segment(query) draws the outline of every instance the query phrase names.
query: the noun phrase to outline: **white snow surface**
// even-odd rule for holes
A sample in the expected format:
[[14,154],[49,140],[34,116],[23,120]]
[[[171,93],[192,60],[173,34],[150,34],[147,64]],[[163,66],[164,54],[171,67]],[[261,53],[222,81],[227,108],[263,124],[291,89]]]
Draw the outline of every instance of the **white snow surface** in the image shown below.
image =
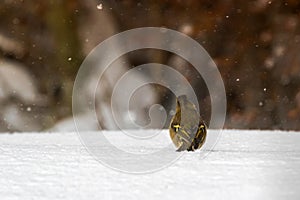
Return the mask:
[[[157,172],[137,175],[119,172],[104,166],[93,158],[81,143],[77,133],[34,133],[0,134],[0,200],[12,199],[45,199],[49,200],[56,199],[146,199],[218,199],[300,199],[300,132],[224,130],[214,150],[203,159],[199,159],[199,151],[186,153],[172,165]],[[117,137],[121,132],[115,131],[110,133]],[[138,147],[128,145],[128,148],[133,149]],[[168,130],[163,130],[162,134],[168,134]],[[151,135],[152,130],[147,130]],[[125,141],[122,146],[127,146]],[[164,140],[170,140],[167,136]]]

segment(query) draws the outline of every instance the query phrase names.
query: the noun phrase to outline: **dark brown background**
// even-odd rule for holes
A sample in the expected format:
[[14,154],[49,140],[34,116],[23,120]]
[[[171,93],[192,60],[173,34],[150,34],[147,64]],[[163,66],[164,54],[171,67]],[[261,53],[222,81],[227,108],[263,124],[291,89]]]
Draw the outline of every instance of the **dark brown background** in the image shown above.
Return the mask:
[[[72,85],[81,62],[92,48],[111,35],[131,28],[150,26],[161,26],[181,31],[199,42],[209,53],[216,63],[223,78],[226,89],[228,106],[225,128],[251,128],[300,130],[300,18],[299,14],[300,4],[298,0],[273,1],[263,0],[250,1],[236,0],[218,0],[214,1],[204,0],[197,1],[189,0],[135,1],[131,0],[117,1],[86,1],[66,0],[38,1],[4,0],[0,4],[0,34],[2,38],[0,42],[0,59],[22,63],[22,67],[27,71],[35,81],[38,91],[44,98],[43,103],[30,105],[37,116],[40,125],[37,129],[42,130],[50,127],[59,120],[71,115],[71,101]],[[144,63],[153,60],[168,64],[169,55],[149,51],[131,54],[129,58],[133,65]],[[4,119],[0,119],[0,130],[7,131],[23,131],[22,128],[9,128]],[[9,103],[14,102],[21,111],[25,109],[26,103],[22,102],[12,96],[9,97]],[[200,102],[206,105],[208,95],[199,93]],[[191,82],[201,90],[202,82]],[[99,12],[106,13],[100,18],[96,18]],[[96,29],[98,34],[94,37],[92,32]],[[190,76],[186,65],[186,77]],[[6,102],[1,102],[3,109]],[[102,10],[96,7],[101,4]],[[162,97],[165,90],[161,89]]]

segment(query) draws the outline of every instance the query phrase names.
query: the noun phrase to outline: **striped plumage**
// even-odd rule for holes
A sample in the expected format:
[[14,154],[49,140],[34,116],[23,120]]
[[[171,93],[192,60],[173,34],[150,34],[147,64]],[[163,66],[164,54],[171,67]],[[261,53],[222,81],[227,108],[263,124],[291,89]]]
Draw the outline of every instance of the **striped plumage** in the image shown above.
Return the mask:
[[205,141],[207,132],[205,123],[201,118],[194,104],[187,100],[187,97],[184,95],[182,95],[177,98],[176,113],[173,118],[169,128],[170,136],[175,146],[178,148],[177,151],[185,151],[183,150],[192,151],[201,148]]

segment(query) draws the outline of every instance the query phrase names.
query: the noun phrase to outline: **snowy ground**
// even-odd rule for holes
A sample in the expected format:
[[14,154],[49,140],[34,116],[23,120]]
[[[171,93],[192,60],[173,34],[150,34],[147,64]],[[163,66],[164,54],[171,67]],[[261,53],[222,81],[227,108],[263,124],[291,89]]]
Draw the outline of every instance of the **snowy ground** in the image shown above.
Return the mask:
[[[0,199],[73,199],[187,199],[300,199],[300,132],[260,131],[225,130],[215,148],[205,159],[199,159],[199,152],[186,153],[172,165],[157,172],[139,175],[127,174],[112,170],[102,165],[91,156],[81,144],[76,133],[54,133],[50,134],[38,133],[6,134],[0,134]],[[114,131],[115,135],[120,134]],[[167,141],[169,137],[164,137]]]

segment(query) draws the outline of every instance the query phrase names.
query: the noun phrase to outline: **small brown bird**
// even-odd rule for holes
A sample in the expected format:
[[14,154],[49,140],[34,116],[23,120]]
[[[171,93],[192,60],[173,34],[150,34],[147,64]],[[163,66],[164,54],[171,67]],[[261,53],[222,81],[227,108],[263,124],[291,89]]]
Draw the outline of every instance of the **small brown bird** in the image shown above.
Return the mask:
[[192,151],[201,148],[205,141],[206,140],[207,130],[206,126],[204,122],[201,118],[194,104],[187,100],[186,95],[182,95],[177,98],[176,113],[172,120],[169,128],[170,136],[173,142],[178,149],[176,151],[185,151],[183,150]]

